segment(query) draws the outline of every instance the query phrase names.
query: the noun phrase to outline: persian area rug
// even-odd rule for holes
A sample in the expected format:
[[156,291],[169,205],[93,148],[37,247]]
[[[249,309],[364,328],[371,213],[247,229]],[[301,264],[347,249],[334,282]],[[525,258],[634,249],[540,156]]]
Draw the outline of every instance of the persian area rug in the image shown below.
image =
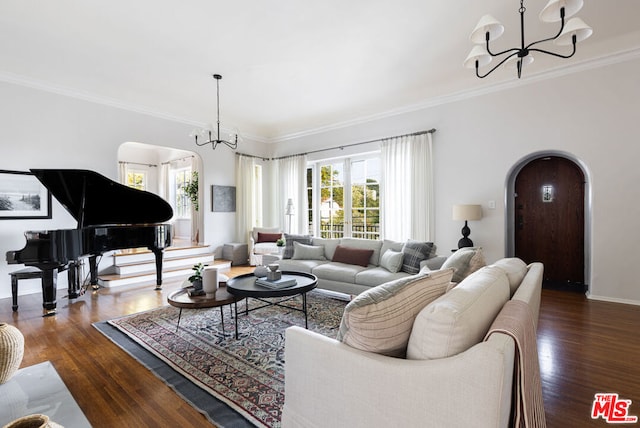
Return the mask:
[[[235,325],[228,306],[224,307],[225,332],[221,329],[220,308],[183,310],[179,328],[176,329],[179,309],[168,306],[100,323],[93,324],[96,328],[136,358],[218,426],[225,427],[256,426],[279,427],[284,399],[284,361],[285,329],[293,325],[304,326],[304,313],[275,306],[266,307],[244,314],[245,302],[238,302],[238,323],[239,339],[235,340]],[[336,337],[346,301],[336,299],[318,291],[307,293],[308,317],[308,329],[330,337]],[[301,300],[299,296],[285,304],[301,308]],[[249,299],[249,308],[265,305],[260,301]]]

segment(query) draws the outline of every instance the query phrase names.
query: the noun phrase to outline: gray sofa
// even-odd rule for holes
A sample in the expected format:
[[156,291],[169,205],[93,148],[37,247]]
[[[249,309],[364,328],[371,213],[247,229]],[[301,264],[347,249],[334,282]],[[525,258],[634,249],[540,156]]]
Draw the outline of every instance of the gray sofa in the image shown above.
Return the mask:
[[[318,288],[351,295],[356,295],[372,287],[400,278],[419,273],[410,269],[404,270],[404,264],[397,273],[387,262],[391,253],[408,252],[407,247],[415,247],[418,242],[410,240],[406,242],[387,240],[372,240],[351,238],[331,239],[310,237],[290,236],[284,235],[287,243],[282,259],[278,262],[281,271],[292,271],[312,273],[318,277]],[[344,248],[373,251],[366,266],[355,264],[333,261],[336,251],[339,246]],[[426,259],[420,261],[417,270],[426,267],[432,270],[438,270],[447,258],[435,255],[435,245],[430,242],[431,250]],[[385,256],[386,251],[392,252]]]

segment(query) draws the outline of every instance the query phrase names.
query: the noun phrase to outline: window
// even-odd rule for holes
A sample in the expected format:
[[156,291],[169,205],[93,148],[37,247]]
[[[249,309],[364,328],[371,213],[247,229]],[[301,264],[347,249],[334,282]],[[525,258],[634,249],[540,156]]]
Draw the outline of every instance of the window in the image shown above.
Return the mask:
[[[309,168],[307,182],[308,188],[310,229],[323,238],[331,238],[352,237],[368,239],[380,239],[380,160],[378,156],[340,159],[329,163],[319,162],[314,165],[319,175],[315,188],[319,189],[316,204],[314,204],[314,187],[309,184],[312,180],[314,168]],[[318,219],[318,224],[314,223],[314,219]]]
[[307,167],[306,182],[307,201],[308,207],[307,211],[308,215],[308,223],[309,231],[314,231],[314,204],[313,202],[314,198],[313,179],[315,170],[314,166]]
[[340,238],[344,236],[344,224],[345,226],[344,209],[345,204],[344,197],[344,163],[338,163],[320,165],[320,204],[319,208],[320,232],[320,236],[324,238]]
[[173,171],[173,186],[175,198],[174,201],[174,212],[177,218],[182,218],[187,219],[191,218],[191,206],[189,197],[184,190],[184,186],[191,180],[191,168],[181,168]]
[[146,190],[147,184],[147,175],[145,171],[135,170],[128,170],[127,173],[126,182],[127,186],[140,190]]
[[380,163],[378,158],[372,159],[353,161],[351,165],[351,236],[355,238],[375,239],[379,239],[380,235]]

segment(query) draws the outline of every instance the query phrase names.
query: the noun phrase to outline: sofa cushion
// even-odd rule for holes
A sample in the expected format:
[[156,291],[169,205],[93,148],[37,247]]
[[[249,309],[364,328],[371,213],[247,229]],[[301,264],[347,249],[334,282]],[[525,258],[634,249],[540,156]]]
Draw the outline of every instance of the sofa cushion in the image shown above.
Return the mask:
[[504,258],[497,261],[492,265],[498,267],[502,269],[506,272],[509,283],[510,289],[510,295],[513,296],[513,295],[526,275],[528,271],[527,266],[525,262],[518,258]]
[[443,264],[441,268],[454,268],[455,272],[453,276],[453,282],[461,282],[465,277],[486,265],[482,250],[482,248],[468,247],[459,249],[448,257]]
[[263,242],[259,243],[256,243],[253,248],[253,253],[258,255],[271,254],[275,254],[279,253],[279,248],[275,242]]
[[443,294],[450,282],[453,272],[452,268],[417,276],[409,276],[374,287],[361,293],[345,307],[337,339],[355,348],[367,351],[391,356],[404,357],[409,337],[415,317],[429,303]]
[[495,318],[509,298],[509,286],[506,274],[502,269],[489,265],[470,275],[455,287],[420,311],[414,322],[407,348],[407,358],[420,360],[444,358],[463,352],[483,339]]
[[319,246],[307,245],[294,241],[293,243],[294,249],[292,259],[297,260],[326,260],[324,253],[324,246]]
[[340,239],[318,238],[314,237],[311,244],[318,246],[324,246],[325,256],[327,260],[332,260],[336,248],[340,243]]
[[354,248],[338,245],[335,251],[334,255],[332,259],[333,262],[338,262],[357,265],[367,267],[369,263],[371,257],[373,253],[373,250],[367,249]]
[[370,265],[368,268],[358,273],[355,278],[355,283],[359,285],[363,285],[371,287],[377,286],[390,281],[409,276],[409,274],[400,271],[400,272],[393,273],[382,267],[374,267]]
[[283,259],[290,259],[293,255],[293,242],[298,242],[307,245],[312,245],[312,235],[291,235],[284,233],[285,241],[285,248],[283,252]]
[[384,268],[389,271],[393,273],[399,272],[402,267],[403,263],[404,255],[401,251],[394,251],[390,249],[384,252],[383,252],[380,258],[380,267]]
[[419,242],[421,241],[408,240],[404,245],[402,251],[404,255],[402,271],[412,274],[417,274],[420,270],[420,263],[430,257],[433,246],[433,242]]
[[280,267],[280,271],[287,271],[302,272],[311,273],[317,266],[331,262],[324,260],[303,260],[283,259],[276,262]]
[[268,233],[258,232],[257,235],[257,239],[256,243],[271,242],[275,242],[280,239],[282,238],[282,233]]
[[382,244],[383,242],[379,240],[375,240],[352,238],[342,238],[340,241],[340,245],[347,247],[354,248],[362,249],[373,250],[369,263],[378,266],[380,257]]
[[401,252],[404,245],[404,241],[396,241],[385,239],[382,242],[382,244],[380,252],[381,256],[388,250],[391,250]]
[[334,262],[324,263],[320,264],[316,267],[312,269],[312,273],[318,277],[318,278],[337,282],[356,283],[356,275],[367,269],[359,265],[347,264],[339,262]]

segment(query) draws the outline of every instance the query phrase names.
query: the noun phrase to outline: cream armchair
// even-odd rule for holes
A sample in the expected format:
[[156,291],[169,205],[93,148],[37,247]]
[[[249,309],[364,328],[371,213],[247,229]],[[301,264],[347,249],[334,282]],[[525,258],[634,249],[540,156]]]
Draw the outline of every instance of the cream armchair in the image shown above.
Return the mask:
[[280,248],[276,245],[276,240],[284,237],[280,228],[276,227],[255,227],[249,232],[248,243],[248,250],[251,265],[262,265],[262,255],[280,255]]

